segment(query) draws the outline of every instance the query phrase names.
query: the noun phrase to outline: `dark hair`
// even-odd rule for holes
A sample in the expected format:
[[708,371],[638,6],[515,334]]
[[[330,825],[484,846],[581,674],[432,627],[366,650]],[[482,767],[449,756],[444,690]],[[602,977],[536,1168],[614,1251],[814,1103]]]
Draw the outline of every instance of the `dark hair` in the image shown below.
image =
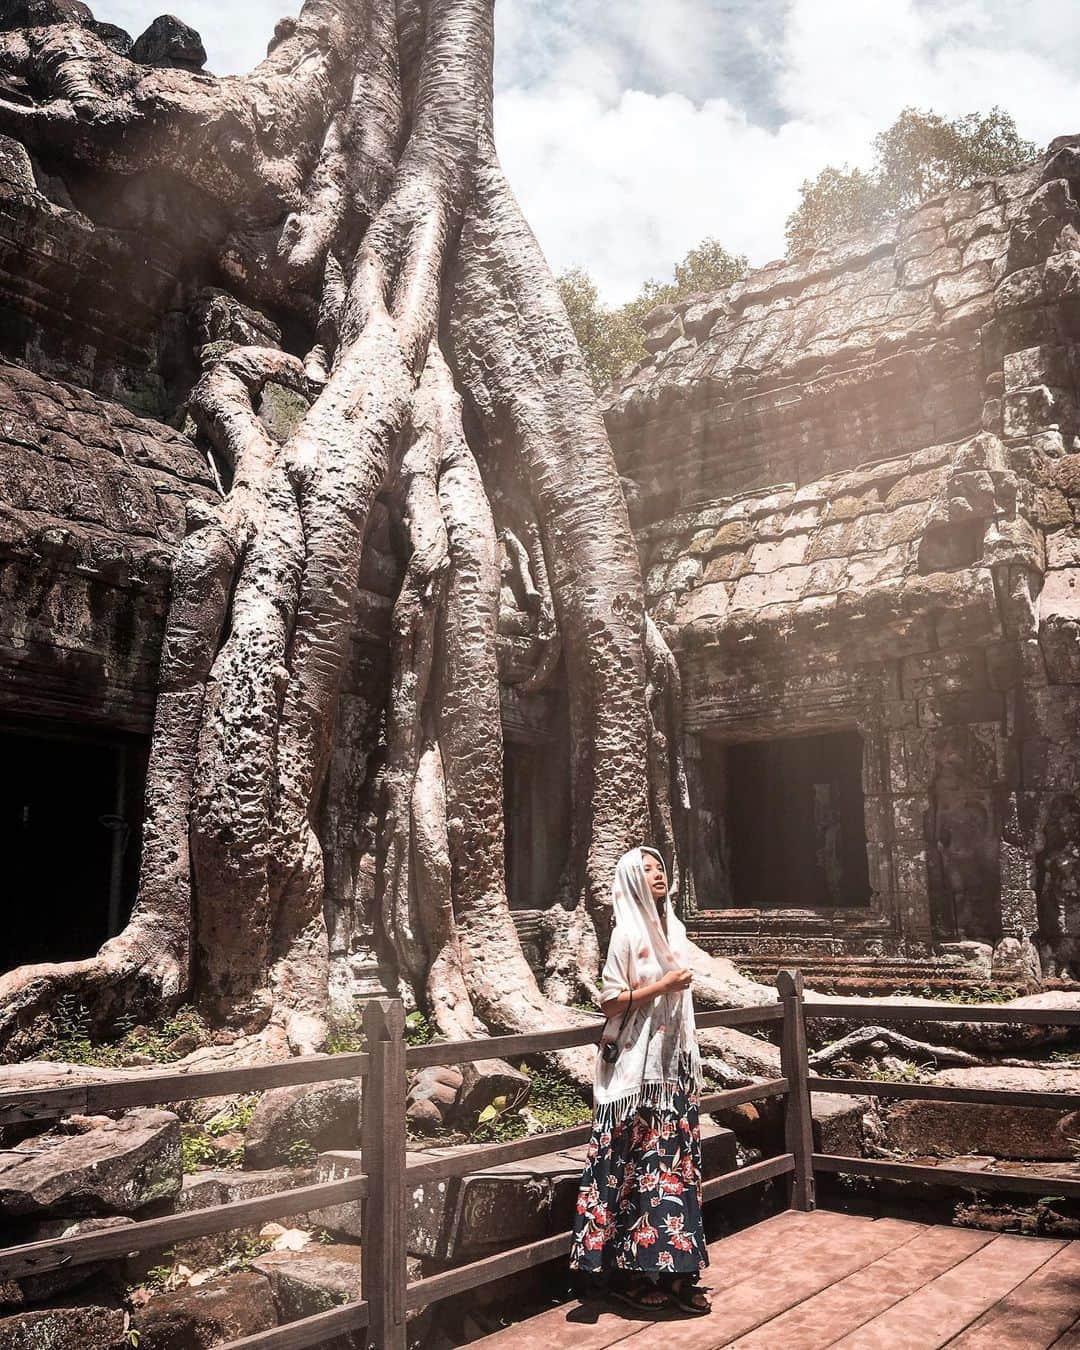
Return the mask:
[[662,854],[656,849],[647,845],[641,845],[639,850],[650,854],[656,858],[660,863],[666,876],[667,872],[666,864]]

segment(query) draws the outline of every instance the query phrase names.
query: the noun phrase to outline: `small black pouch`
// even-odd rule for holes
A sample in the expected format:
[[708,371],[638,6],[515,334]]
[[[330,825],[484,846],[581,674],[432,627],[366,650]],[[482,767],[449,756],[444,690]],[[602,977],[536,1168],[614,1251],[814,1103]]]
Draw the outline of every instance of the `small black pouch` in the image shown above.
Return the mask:
[[630,997],[627,1007],[620,1021],[615,1039],[604,1041],[601,1046],[601,1057],[605,1063],[614,1063],[618,1059],[621,1049],[619,1042],[632,1006],[634,991],[630,990]]

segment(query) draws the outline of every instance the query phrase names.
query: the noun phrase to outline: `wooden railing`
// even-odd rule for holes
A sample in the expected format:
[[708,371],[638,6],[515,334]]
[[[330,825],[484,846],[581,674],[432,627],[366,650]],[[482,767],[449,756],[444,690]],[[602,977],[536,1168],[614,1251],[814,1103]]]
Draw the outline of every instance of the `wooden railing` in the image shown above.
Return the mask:
[[[380,1350],[404,1350],[406,1316],[410,1311],[566,1255],[571,1235],[568,1231],[408,1283],[405,1222],[408,1195],[419,1186],[582,1144],[590,1138],[590,1125],[460,1150],[406,1166],[405,1095],[408,1071],[426,1066],[535,1055],[596,1043],[602,1024],[461,1042],[406,1046],[404,1009],[398,1000],[376,999],[365,1005],[366,1053],[304,1057],[276,1064],[207,1071],[173,1071],[120,1081],[0,1093],[0,1125],[257,1091],[272,1087],[358,1076],[363,1081],[362,1172],[340,1179],[149,1220],[106,1231],[0,1249],[0,1281],[152,1250],[177,1242],[348,1202],[363,1201],[360,1300],[232,1342],[221,1350],[301,1350],[367,1327],[369,1344]],[[703,1181],[705,1203],[777,1177],[787,1177],[789,1205],[800,1210],[814,1208],[814,1169],[921,1181],[952,1182],[971,1188],[1045,1192],[1048,1179],[987,1174],[819,1153],[812,1149],[811,1091],[1065,1107],[1080,1106],[1080,1095],[1000,1092],[815,1076],[809,1073],[805,1017],[882,1021],[980,1021],[1078,1026],[1080,1012],[854,1002],[804,1003],[800,972],[779,972],[777,1003],[697,1014],[698,1029],[780,1023],[780,1077],[703,1096],[701,1114],[752,1101],[783,1098],[785,1147],[779,1155]],[[1052,1179],[1055,1194],[1080,1195],[1080,1183]]]
[[[806,1018],[815,1021],[822,1018],[851,1020],[865,1026],[888,1022],[999,1024],[1080,1028],[1080,1010],[1017,1008],[1000,1005],[926,1004],[895,1004],[858,999],[849,1001],[811,1002],[804,1004]],[[899,1161],[814,1152],[810,1161],[814,1171],[866,1176],[897,1181],[950,1185],[978,1191],[1005,1191],[1080,1198],[1080,1181],[1043,1174],[994,1173]],[[1051,1108],[1067,1111],[1080,1108],[1080,1094],[1026,1090],[982,1089],[945,1085],[837,1077],[808,1074],[807,1085],[810,1091],[871,1095],[884,1098]]]

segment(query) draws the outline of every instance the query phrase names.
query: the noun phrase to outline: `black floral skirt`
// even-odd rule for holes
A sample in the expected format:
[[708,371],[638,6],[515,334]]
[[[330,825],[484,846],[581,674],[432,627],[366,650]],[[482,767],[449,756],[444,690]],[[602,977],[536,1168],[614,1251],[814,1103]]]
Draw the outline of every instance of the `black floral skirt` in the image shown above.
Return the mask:
[[578,1195],[570,1261],[571,1269],[590,1274],[607,1274],[613,1271],[641,1272],[651,1276],[682,1274],[696,1276],[708,1263],[701,1211],[701,1144],[697,1101],[681,1083],[673,1094],[670,1107],[641,1103],[629,1117],[612,1125],[595,1125]]

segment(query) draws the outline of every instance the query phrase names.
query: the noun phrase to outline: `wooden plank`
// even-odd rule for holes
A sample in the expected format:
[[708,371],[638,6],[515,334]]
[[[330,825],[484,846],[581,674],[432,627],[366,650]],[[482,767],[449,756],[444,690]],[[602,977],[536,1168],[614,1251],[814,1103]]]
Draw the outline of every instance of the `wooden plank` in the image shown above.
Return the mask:
[[1080,1350],[1080,1318],[1078,1318],[1058,1340],[1053,1343],[1053,1350]]
[[794,1171],[795,1161],[790,1152],[721,1175],[704,1182],[703,1189],[703,1204],[708,1202],[771,1179],[778,1176],[786,1175]]
[[18,1245],[0,1249],[0,1280],[20,1278],[54,1269],[151,1250],[185,1239],[208,1235],[363,1198],[367,1191],[367,1176],[357,1175],[336,1181],[325,1182],[140,1222],[129,1226],[60,1239]]
[[804,1210],[812,1209],[815,1203],[814,1178],[810,1159],[813,1152],[812,1115],[810,1097],[807,1085],[808,1057],[805,1022],[803,1016],[803,978],[800,970],[778,972],[777,983],[784,1015],[780,1049],[781,1071],[789,1085],[784,1112],[785,1148],[795,1159],[790,1185],[790,1201],[793,1208]]
[[592,1130],[590,1123],[560,1131],[530,1136],[523,1139],[455,1151],[453,1156],[435,1158],[428,1162],[410,1164],[405,1170],[406,1183],[411,1186],[485,1171],[504,1164],[557,1152],[589,1142]]
[[710,1265],[703,1274],[704,1282],[714,1295],[744,1280],[750,1272],[762,1266],[767,1267],[777,1262],[779,1253],[807,1245],[822,1246],[831,1243],[833,1234],[850,1230],[854,1224],[862,1221],[854,1216],[830,1210],[801,1211],[787,1210],[766,1220],[752,1224],[709,1245]]
[[751,1084],[740,1088],[724,1090],[702,1097],[699,1104],[700,1113],[707,1113],[741,1104],[785,1095],[789,1089],[788,1079],[782,1077]]
[[906,1350],[939,1350],[1058,1252],[1064,1244],[1048,1239],[1000,1235],[967,1259],[832,1344],[838,1350],[895,1350],[902,1345]]
[[405,1114],[406,1072],[404,1007],[398,999],[371,999],[364,1008],[364,1030],[371,1057],[370,1073],[367,1079],[362,1124],[362,1155],[371,1179],[368,1202],[364,1207],[361,1274],[363,1296],[370,1308],[371,1339],[380,1350],[406,1350],[405,1301],[406,1292],[405,1177]]
[[698,1029],[702,1030],[717,1027],[731,1027],[779,1021],[783,1019],[783,1007],[778,1003],[708,1011],[695,1011],[695,1022]]
[[[597,1043],[605,1022],[599,1017],[591,1024],[583,1027],[451,1042],[437,1042],[407,1048],[407,1064],[410,1069],[435,1065],[457,1064],[483,1058],[513,1059],[520,1056],[545,1053],[564,1048]],[[779,1020],[784,1015],[779,1005],[763,1005],[754,1007],[715,1010],[696,1014],[697,1026],[702,1029],[724,1026],[738,1026]]]
[[824,1350],[838,1338],[850,1332],[988,1244],[995,1235],[968,1229],[937,1226],[918,1232],[912,1240],[831,1285],[735,1341],[727,1350],[773,1350],[780,1345],[786,1350]]
[[[820,1227],[812,1221],[791,1241],[781,1240],[752,1263],[739,1262],[738,1277],[715,1300],[713,1313],[709,1317],[668,1322],[663,1325],[662,1340],[651,1341],[651,1346],[663,1345],[663,1350],[712,1350],[736,1340],[846,1276],[903,1246],[923,1231],[923,1225],[892,1219],[869,1220],[850,1216],[836,1216]],[[651,1332],[639,1332],[624,1342],[626,1350],[646,1350]],[[710,1247],[710,1257],[718,1267],[724,1262],[723,1242],[715,1253]],[[906,1343],[898,1340],[889,1350],[908,1349]],[[837,1224],[836,1217],[843,1217],[849,1222]],[[706,1275],[706,1288],[712,1284]]]
[[998,1023],[1020,1025],[1042,1025],[1055,1027],[1080,1026],[1080,1009],[1013,1008],[1001,1005],[964,1005],[947,1003],[895,1004],[870,1000],[823,1002],[809,1000],[806,1004],[806,1017],[811,1020],[839,1018],[857,1020],[864,1025],[888,1021]]
[[[406,1168],[406,1183],[413,1185],[481,1172],[497,1166],[560,1151],[587,1143],[591,1135],[591,1125],[587,1124],[560,1131],[537,1135],[506,1143],[485,1145],[455,1152],[453,1156],[438,1157]],[[700,1112],[705,1113],[741,1103],[782,1095],[787,1089],[787,1079],[777,1079],[711,1094],[700,1101]]]
[[598,1298],[563,1305],[524,1321],[515,1323],[498,1332],[469,1343],[469,1350],[552,1350],[556,1347],[571,1347],[575,1350],[607,1350],[640,1330],[657,1325],[656,1317],[636,1315],[630,1307],[611,1300]]
[[1001,1191],[1070,1197],[1080,1197],[1080,1181],[1046,1175],[1019,1175],[1003,1172],[975,1171],[965,1169],[826,1154],[813,1154],[814,1170],[857,1175],[867,1175],[893,1180],[945,1186],[950,1185],[973,1191]]
[[1080,1240],[1068,1243],[1039,1268],[948,1344],[958,1350],[1041,1350],[1060,1343],[1058,1339],[1072,1326],[1080,1312]]
[[111,1081],[0,1093],[0,1125],[44,1119],[73,1113],[88,1114],[201,1098],[261,1091],[269,1088],[358,1076],[368,1073],[368,1054],[345,1054],[336,1056],[312,1055],[273,1063],[212,1070],[188,1069]]
[[[586,1300],[553,1308],[473,1343],[478,1350],[546,1350],[553,1346],[572,1346],[574,1350],[606,1350],[642,1329],[656,1328],[657,1338],[662,1334],[656,1317],[637,1318],[631,1308],[598,1300]],[[826,1240],[831,1220],[838,1226],[850,1225],[851,1217],[822,1211],[815,1214],[788,1210],[740,1230],[709,1247],[715,1264],[708,1274],[708,1284],[714,1290],[741,1278],[749,1261],[773,1258],[779,1244],[794,1238],[795,1234],[814,1222],[814,1241]]]
[[335,1308],[270,1330],[257,1333],[218,1346],[216,1350],[306,1350],[310,1347],[322,1347],[332,1337],[363,1329],[368,1325],[368,1307],[366,1303],[358,1302]]
[[406,1294],[406,1307],[411,1310],[477,1287],[493,1280],[529,1269],[554,1259],[565,1258],[568,1253],[572,1234],[570,1230],[500,1254],[494,1255],[412,1283],[408,1286]]
[[591,1025],[576,1028],[451,1042],[440,1042],[408,1047],[406,1061],[409,1069],[437,1065],[458,1064],[486,1058],[514,1059],[526,1055],[544,1053],[573,1046],[597,1043],[605,1022],[598,1017]]
[[953,1102],[967,1102],[1028,1107],[1059,1108],[1064,1112],[1080,1109],[1080,1093],[963,1088],[958,1086],[816,1076],[809,1075],[808,1084],[811,1091],[865,1095],[894,1098]]

